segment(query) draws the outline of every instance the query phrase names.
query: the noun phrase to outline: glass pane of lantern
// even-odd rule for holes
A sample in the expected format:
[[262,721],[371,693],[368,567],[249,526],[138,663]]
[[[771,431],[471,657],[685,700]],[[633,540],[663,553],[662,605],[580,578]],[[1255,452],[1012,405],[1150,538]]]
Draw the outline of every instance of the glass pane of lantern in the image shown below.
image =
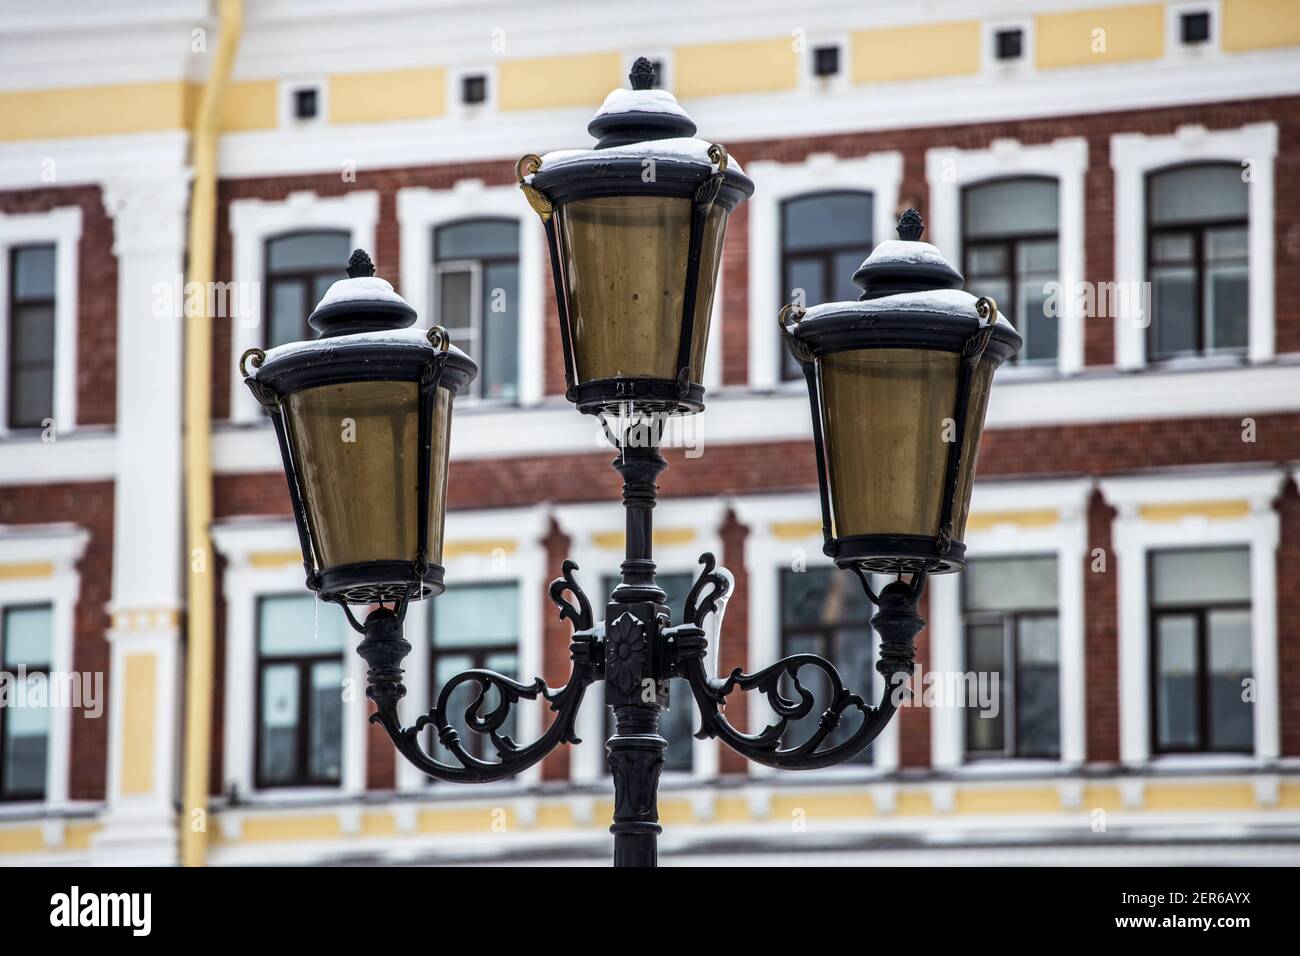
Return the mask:
[[[366,382],[325,385],[291,394],[284,403],[288,433],[304,491],[306,511],[320,569],[371,561],[415,560],[417,544],[417,388],[414,382]],[[447,462],[451,400],[447,390],[438,388],[434,404],[430,477],[429,561],[441,563],[442,519],[445,510]]]
[[[621,377],[676,378],[693,203],[687,198],[624,196],[580,200],[562,206],[558,216],[568,279],[570,319],[578,382]],[[709,315],[725,224],[726,210],[715,204],[707,221],[701,241],[701,262],[691,360],[693,367],[702,367]]]
[[971,377],[970,394],[960,465],[955,488],[953,512],[953,540],[963,541],[977,463],[979,448],[995,366],[991,360],[985,359],[978,363]]
[[872,349],[832,353],[821,359],[822,403],[836,537],[867,534],[937,535],[950,428],[945,421],[953,416],[958,356],[954,353],[912,349]]

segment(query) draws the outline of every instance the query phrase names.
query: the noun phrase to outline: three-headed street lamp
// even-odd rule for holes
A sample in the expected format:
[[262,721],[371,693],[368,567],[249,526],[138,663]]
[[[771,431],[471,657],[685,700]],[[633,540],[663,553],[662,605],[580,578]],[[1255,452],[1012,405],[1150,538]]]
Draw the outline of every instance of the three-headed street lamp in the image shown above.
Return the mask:
[[[870,744],[891,718],[913,663],[913,638],[925,626],[916,608],[927,574],[960,571],[965,564],[962,540],[992,374],[1022,343],[992,302],[961,291],[962,277],[921,235],[924,226],[914,209],[900,219],[898,239],[881,243],[853,277],[863,291],[860,300],[781,310],[779,329],[808,383],[826,555],[858,577],[875,606],[884,694],[874,706],[846,687],[832,663],[812,654],[795,654],[755,672],[715,676],[704,662],[710,646],[704,625],[727,595],[730,577],[708,553],[675,626],[656,578],[651,545],[663,418],[704,411],[702,375],[712,303],[728,216],[754,189],[723,147],[694,137],[695,125],[669,93],[655,89],[652,65],[640,58],[631,72],[632,90],[613,91],[588,127],[596,148],[524,156],[517,165],[521,190],[545,225],[558,310],[568,398],[582,412],[600,417],[616,450],[626,516],[626,559],[602,620],[597,620],[568,560],[548,593],[572,628],[570,680],[559,689],[477,668],[447,680],[430,712],[405,727],[398,716],[406,643],[401,628],[410,601],[443,593],[441,558],[453,399],[478,370],[439,327],[415,329],[416,315],[359,250],[309,318],[320,339],[244,353],[240,370],[276,428],[310,589],[342,606],[360,641],[374,713],[401,753],[427,776],[448,782],[490,782],[518,774],[575,737],[575,719],[588,684],[602,680],[615,727],[606,747],[614,786],[614,865],[651,867],[657,863],[657,787],[667,745],[658,728],[670,678],[687,680],[700,715],[699,737],[719,739],[752,761],[781,769],[812,769],[847,761]],[[556,716],[537,740],[521,746],[502,731],[515,703],[542,697]],[[724,705],[736,690],[764,694],[776,721],[754,734],[734,727]],[[496,759],[474,757],[447,716],[450,698],[464,684],[478,691],[463,717],[466,728],[491,740]],[[821,720],[805,741],[788,743],[786,729],[818,708]],[[851,709],[862,721],[847,739],[822,747]],[[437,761],[420,744],[428,726],[456,763]],[[820,670],[828,698],[819,702],[799,673]],[[633,423],[615,435],[605,420],[611,413]],[[876,594],[871,573],[896,577]],[[350,606],[370,608],[362,622]]]

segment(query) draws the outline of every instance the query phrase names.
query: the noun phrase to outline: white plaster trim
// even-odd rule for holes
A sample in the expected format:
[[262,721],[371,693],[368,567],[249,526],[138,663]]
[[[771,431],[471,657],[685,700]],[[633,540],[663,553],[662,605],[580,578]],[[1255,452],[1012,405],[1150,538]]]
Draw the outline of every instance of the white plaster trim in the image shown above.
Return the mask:
[[[748,528],[745,547],[745,565],[748,572],[749,647],[748,672],[753,673],[780,660],[780,570],[800,558],[806,568],[827,567],[833,563],[822,552],[823,541],[820,530],[803,539],[777,538],[772,534],[772,522],[820,522],[820,504],[817,492],[737,497],[731,503],[738,520]],[[899,764],[899,719],[906,716],[896,714],[873,743],[873,762],[868,766],[849,765],[808,772],[800,776],[812,779],[858,778],[876,776],[895,770]],[[756,733],[776,718],[762,695],[748,694],[749,727],[740,729]],[[871,688],[849,687],[874,705],[884,690],[883,679],[873,671]],[[749,771],[753,777],[771,777],[776,771],[754,764]],[[878,650],[878,636],[872,630],[873,658]]]
[[[1170,59],[1199,63],[1220,58],[1225,55],[1222,49],[1222,12],[1219,0],[1170,0],[1165,7],[1165,47],[1167,55]],[[1210,36],[1205,42],[1193,45],[1183,45],[1181,38],[1181,16],[1186,13],[1209,12]]]
[[[595,617],[603,622],[606,599],[600,584],[605,577],[617,576],[624,554],[621,542],[611,549],[595,538],[600,535],[624,533],[626,516],[620,502],[608,502],[556,506],[553,513],[558,527],[570,540],[568,556],[578,564],[577,578],[592,601]],[[671,498],[659,500],[654,513],[656,530],[690,528],[696,532],[695,538],[687,543],[668,546],[656,544],[653,551],[658,573],[699,573],[699,555],[708,550],[722,561],[720,529],[726,513],[726,501],[714,498]],[[571,761],[571,781],[576,784],[606,783],[604,741],[607,735],[603,688],[598,687],[589,692],[578,717],[577,734],[585,743],[574,749]],[[715,740],[693,739],[690,779],[701,780],[714,779],[718,773],[720,744]],[[679,694],[670,701],[670,706],[691,709],[693,730],[699,727],[694,701]],[[716,644],[709,649],[708,665],[716,666]],[[712,642],[717,640],[716,629],[710,636]],[[724,623],[722,640],[727,640]]]
[[[55,248],[55,317],[53,417],[56,433],[66,434],[76,428],[79,248],[82,231],[82,211],[80,206],[65,206],[38,213],[6,214],[0,211],[0,396],[8,396],[9,307],[10,299],[10,250],[18,245],[54,243]],[[0,439],[8,432],[7,398],[0,398]]]
[[[1085,761],[1084,561],[1087,545],[1087,508],[1093,485],[1089,479],[976,483],[972,496],[971,515],[1053,509],[1060,515],[1052,526],[1026,527],[1003,523],[981,531],[968,531],[965,540],[968,558],[988,556],[1056,556],[1058,563],[1057,591],[1059,640],[1061,757],[1047,766],[1076,767]],[[931,637],[931,669],[940,672],[964,672],[960,575],[949,574],[930,576],[929,626]],[[932,766],[937,770],[957,769],[977,773],[982,762],[965,764],[963,711],[958,707],[937,708],[932,715]],[[1010,768],[1024,761],[1010,760],[995,762]]]
[[[962,192],[964,187],[989,180],[1026,176],[1047,176],[1058,182],[1058,279],[1065,294],[1059,296],[1059,337],[1058,370],[1065,376],[1080,371],[1084,363],[1084,339],[1080,297],[1072,293],[1086,277],[1084,254],[1084,189],[1088,158],[1087,140],[1073,136],[1045,144],[1025,146],[1014,140],[996,140],[986,149],[935,148],[926,152],[926,165],[931,205],[929,229],[932,240],[959,270],[963,258],[962,231]],[[1008,366],[1002,375],[1022,371]]]
[[[1272,505],[1284,481],[1281,471],[1271,469],[1198,474],[1187,472],[1103,480],[1098,483],[1104,497],[1116,510],[1113,544],[1118,565],[1119,623],[1120,756],[1123,764],[1143,764],[1150,756],[1150,675],[1147,579],[1147,552],[1159,548],[1247,545],[1250,550],[1252,665],[1257,695],[1254,716],[1254,757],[1265,761],[1278,758],[1280,750],[1277,637],[1276,551],[1279,541],[1279,517]],[[1244,499],[1250,502],[1250,514],[1240,518],[1211,520],[1203,516],[1188,516],[1176,521],[1148,521],[1138,511],[1144,505]]]
[[[1247,125],[1237,129],[1208,131],[1202,126],[1182,126],[1172,135],[1153,136],[1137,133],[1113,134],[1110,141],[1111,163],[1114,173],[1114,225],[1115,277],[1120,289],[1138,289],[1146,279],[1146,174],[1166,167],[1199,162],[1230,162],[1243,167],[1252,164],[1248,203],[1249,310],[1248,359],[1254,363],[1268,362],[1275,354],[1274,303],[1274,163],[1278,141],[1278,124],[1270,122]],[[1139,369],[1147,365],[1146,328],[1150,320],[1132,307],[1122,310],[1133,314],[1115,316],[1116,366],[1123,370]]]
[[[420,316],[418,323],[422,328],[441,321],[434,298],[432,233],[437,226],[480,218],[508,219],[519,223],[518,395],[520,405],[533,405],[542,399],[544,384],[544,327],[545,323],[543,262],[547,254],[542,223],[523,200],[516,186],[485,187],[480,179],[461,179],[450,189],[435,190],[425,187],[410,187],[398,190],[396,202],[400,233],[401,263],[401,291]],[[458,400],[458,409],[470,403],[464,398]],[[471,356],[481,362],[483,356]]]
[[[213,545],[227,562],[221,588],[226,604],[226,631],[217,639],[226,641],[222,792],[236,786],[242,798],[283,799],[286,792],[279,788],[261,797],[255,785],[255,744],[257,640],[257,600],[261,595],[306,594],[302,564],[296,560],[274,568],[252,566],[249,555],[264,552],[293,552],[299,549],[298,535],[291,520],[267,520],[220,523],[212,528]],[[364,666],[353,648],[345,646],[342,655],[344,681],[349,681],[354,693],[344,698],[342,764],[339,788],[319,788],[346,795],[363,793],[366,786],[366,742],[369,705],[364,693]],[[324,604],[317,609],[320,614],[343,614],[336,606]]]
[[780,266],[781,244],[781,202],[802,194],[838,190],[869,192],[873,197],[872,245],[893,237],[903,166],[901,152],[881,152],[846,160],[827,153],[810,154],[804,161],[793,163],[762,161],[746,164],[746,171],[755,184],[755,192],[749,203],[748,263],[749,299],[749,387],[754,390],[769,390],[783,384],[780,378],[780,343],[776,319],[782,305]]
[[[350,232],[350,248],[361,248],[375,256],[375,228],[378,216],[379,198],[375,190],[354,190],[338,197],[321,197],[310,191],[293,192],[283,200],[242,199],[231,202],[229,208],[229,225],[233,242],[232,280],[236,290],[255,290],[247,294],[238,293],[232,298],[252,311],[250,315],[233,316],[222,320],[231,322],[231,420],[237,423],[254,423],[262,421],[264,412],[242,381],[237,362],[247,348],[263,346],[262,314],[263,300],[261,289],[265,280],[264,249],[266,239],[288,232],[317,229],[338,229]],[[383,262],[378,262],[378,274],[383,275]]]
[[[545,585],[555,570],[546,568],[546,551],[543,541],[549,529],[549,507],[543,504],[519,508],[447,512],[443,549],[460,541],[507,540],[515,542],[516,550],[490,555],[464,555],[443,560],[447,585],[513,582],[518,586],[518,678],[526,683],[543,674],[543,634]],[[431,608],[428,602],[413,603],[405,623],[406,638],[413,648],[404,665],[408,691],[403,711],[407,726],[432,707],[441,687],[430,687],[429,616]],[[524,744],[537,739],[542,732],[542,704],[523,701],[516,708],[517,740]],[[427,792],[431,781],[400,755],[397,761],[397,786],[400,791]],[[506,788],[531,786],[541,781],[540,763],[501,785]],[[459,786],[455,784],[434,784],[440,793]]]
[[[0,580],[0,608],[22,604],[45,603],[52,605],[50,671],[57,673],[71,673],[74,664],[75,614],[80,588],[80,575],[76,566],[84,554],[89,538],[88,530],[69,524],[48,525],[0,526],[0,563],[51,562],[54,573],[42,578]],[[45,798],[39,805],[45,814],[69,806],[68,784],[70,767],[72,709],[65,707],[51,708],[46,773]],[[106,686],[99,702],[106,710],[100,719],[107,719],[110,712]]]

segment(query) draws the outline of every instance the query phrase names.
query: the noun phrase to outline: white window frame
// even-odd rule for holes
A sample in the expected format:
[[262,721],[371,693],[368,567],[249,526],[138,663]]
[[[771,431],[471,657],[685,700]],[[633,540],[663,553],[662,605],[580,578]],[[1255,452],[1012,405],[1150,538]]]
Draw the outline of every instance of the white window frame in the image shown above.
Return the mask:
[[76,428],[77,396],[77,337],[79,258],[79,245],[82,233],[82,211],[80,206],[64,206],[43,212],[12,214],[0,213],[0,360],[0,439],[8,434],[8,384],[10,314],[10,252],[14,247],[39,244],[53,244],[55,248],[55,317],[53,417],[58,434],[66,434]]
[[[972,496],[971,517],[978,523],[981,515],[1006,516],[1006,522],[996,522],[986,529],[966,531],[967,558],[998,557],[1055,557],[1057,561],[1057,601],[1060,678],[1060,760],[1013,758],[966,761],[964,710],[956,707],[940,707],[932,711],[932,764],[935,769],[970,774],[1012,774],[1082,766],[1086,757],[1085,666],[1084,633],[1084,563],[1088,541],[1088,503],[1094,485],[1089,479],[976,483]],[[940,673],[966,671],[965,658],[961,574],[944,574],[929,577],[929,626],[932,669]],[[1016,513],[1056,511],[1056,522],[1044,525],[1017,523]]]
[[[1153,136],[1137,133],[1114,134],[1110,141],[1111,164],[1114,174],[1114,219],[1115,277],[1119,289],[1140,289],[1146,280],[1146,174],[1169,167],[1200,163],[1225,162],[1253,166],[1248,199],[1249,314],[1247,360],[1252,363],[1268,362],[1275,357],[1274,298],[1274,162],[1277,150],[1278,126],[1270,122],[1243,126],[1236,129],[1207,131],[1203,126],[1181,126],[1174,134]],[[1147,329],[1150,319],[1131,306],[1115,317],[1115,365],[1122,370],[1138,370],[1147,366]],[[1222,363],[1224,356],[1208,355],[1161,363],[1193,366]]]
[[[80,592],[80,575],[76,566],[83,556],[89,539],[89,531],[71,524],[0,526],[0,567],[10,564],[50,564],[51,574],[30,577],[0,577],[0,611],[15,605],[48,604],[52,607],[50,673],[71,673],[74,662],[76,610]],[[50,711],[45,796],[41,801],[17,801],[0,803],[0,818],[29,815],[33,812],[47,813],[69,805],[72,708],[54,706]],[[109,719],[106,681],[101,688],[104,721]]]
[[[832,560],[823,553],[823,539],[820,528],[820,499],[816,492],[740,497],[731,502],[738,520],[748,528],[745,544],[745,565],[748,576],[749,635],[747,671],[752,674],[782,659],[780,572],[799,557],[808,569],[834,566]],[[899,714],[895,714],[873,743],[873,762],[868,765],[845,764],[801,773],[801,779],[821,781],[868,780],[887,776],[899,768]],[[749,727],[738,728],[755,734],[777,719],[763,695],[752,693],[747,695]],[[872,668],[871,688],[847,686],[847,691],[860,694],[874,708],[884,690],[883,678]],[[818,529],[800,537],[777,536],[772,526],[805,523]],[[750,777],[771,779],[778,771],[755,763],[750,768]],[[879,637],[872,628],[873,658],[878,653]]]
[[781,259],[781,206],[784,201],[804,194],[840,190],[868,192],[873,196],[872,244],[894,237],[903,169],[902,153],[891,151],[844,159],[827,153],[815,153],[794,164],[760,160],[746,165],[746,171],[757,187],[748,205],[749,349],[749,383],[751,390],[766,391],[779,388],[803,390],[803,381],[782,382],[779,374],[781,345],[776,320],[782,306],[779,271]]
[[[329,84],[325,77],[309,77],[294,79],[281,79],[279,86],[279,116],[280,126],[292,129],[306,129],[324,125],[328,122],[329,110],[329,102],[328,98]],[[315,89],[317,96],[317,113],[315,117],[303,119],[296,116],[295,107],[295,93],[305,89]]]
[[[451,189],[436,190],[425,187],[408,187],[398,191],[396,203],[400,234],[402,294],[419,314],[419,325],[426,328],[439,319],[435,298],[433,235],[437,227],[461,221],[486,218],[512,220],[519,224],[518,405],[533,406],[542,400],[544,388],[544,329],[545,321],[543,260],[547,254],[543,228],[539,218],[522,202],[516,186],[487,186],[478,178],[458,181]],[[466,398],[460,404],[477,404],[480,400]],[[491,399],[483,404],[502,404]]]
[[[982,25],[982,44],[981,59],[984,75],[997,80],[1022,79],[1035,72],[1035,37],[1033,16],[1020,19],[1004,19],[985,21]],[[1015,29],[1022,32],[1022,52],[1019,59],[1008,61],[999,60],[996,56],[996,37],[999,32]]]
[[[1170,58],[1189,61],[1200,61],[1222,57],[1221,39],[1222,35],[1222,13],[1219,0],[1174,0],[1165,5],[1166,23],[1166,49]],[[1181,19],[1183,14],[1209,13],[1210,33],[1208,40],[1204,44],[1186,45],[1181,41]]]
[[[1113,528],[1113,545],[1118,566],[1119,624],[1120,759],[1125,765],[1205,766],[1261,763],[1277,759],[1280,752],[1278,683],[1276,557],[1281,523],[1272,503],[1282,489],[1283,474],[1272,469],[1234,471],[1229,473],[1165,475],[1104,479],[1099,483],[1103,496],[1118,511]],[[1247,545],[1250,550],[1252,671],[1255,681],[1254,754],[1247,758],[1213,754],[1163,755],[1152,760],[1150,741],[1150,693],[1148,555],[1152,550]],[[1141,513],[1144,506],[1209,503],[1248,500],[1250,513],[1242,517],[1214,518],[1192,513],[1172,521],[1152,520]]]
[[233,245],[232,278],[236,290],[252,290],[248,294],[238,291],[232,298],[239,308],[247,306],[251,314],[230,316],[232,349],[230,366],[231,384],[230,413],[232,422],[239,424],[266,423],[263,409],[243,383],[238,360],[247,348],[262,347],[263,305],[262,287],[266,280],[265,244],[268,239],[292,232],[329,229],[349,232],[351,249],[361,248],[375,256],[375,230],[379,209],[379,196],[375,190],[354,190],[338,197],[321,197],[310,191],[293,192],[283,200],[241,199],[229,203],[229,219]]
[[[1074,293],[1085,276],[1084,198],[1088,156],[1087,140],[1072,136],[1044,144],[1024,145],[1013,139],[994,140],[987,149],[936,148],[927,151],[926,164],[931,206],[930,240],[959,268],[963,260],[962,193],[965,187],[1000,179],[1034,176],[1053,178],[1058,184],[1058,278],[1063,294],[1058,297],[1059,318],[1057,374],[1070,375],[1082,370],[1084,363],[1084,335],[1081,297]],[[1042,376],[1043,367],[1007,365],[1002,371],[1003,376],[1018,377]]]
[[[601,584],[604,578],[617,575],[624,555],[625,511],[619,503],[603,503],[557,506],[553,513],[558,527],[569,539],[568,556],[578,564],[577,578],[592,603],[595,620],[604,621],[606,600]],[[691,540],[669,545],[655,544],[654,552],[657,574],[689,573],[694,577],[701,569],[697,559],[706,550],[722,561],[721,526],[726,514],[726,502],[720,499],[691,498],[687,499],[661,499],[655,509],[656,531],[689,529],[695,533]],[[573,784],[612,784],[604,771],[607,730],[603,688],[596,687],[587,696],[578,715],[577,734],[585,743],[573,751],[569,775]],[[719,741],[693,739],[691,772],[664,772],[663,781],[668,784],[713,780],[719,773]],[[699,720],[693,699],[679,694],[670,700],[670,707],[686,707],[692,712],[692,727],[698,730]],[[712,647],[707,658],[709,666],[717,666]]]
[[[226,604],[225,653],[224,665],[223,794],[236,787],[241,798],[264,804],[305,802],[335,802],[342,798],[361,795],[366,789],[366,741],[369,703],[365,695],[364,665],[352,646],[345,645],[342,656],[343,676],[353,692],[344,698],[343,719],[342,763],[339,786],[257,788],[255,771],[257,702],[255,696],[258,655],[257,610],[260,597],[298,594],[312,596],[305,585],[297,532],[292,520],[261,520],[220,523],[212,531],[213,544],[227,562],[221,588]],[[322,602],[317,610],[320,615],[344,613],[337,605]],[[262,555],[284,556],[286,560],[268,566]]]
[[[520,508],[447,512],[443,564],[446,584],[516,583],[518,589],[518,679],[525,684],[543,675],[543,600],[548,577],[544,539],[549,529],[549,513],[545,504]],[[429,602],[412,603],[404,625],[406,639],[413,647],[404,663],[407,692],[402,712],[407,726],[432,708],[442,688],[430,686]],[[396,785],[400,792],[464,799],[467,793],[458,784],[436,784],[398,754]],[[522,744],[531,743],[542,734],[542,703],[523,700],[515,707],[517,740]],[[513,791],[537,785],[541,779],[541,763],[493,786],[494,790]],[[473,546],[496,542],[510,542],[510,546],[481,553]],[[472,548],[458,554],[466,544]]]

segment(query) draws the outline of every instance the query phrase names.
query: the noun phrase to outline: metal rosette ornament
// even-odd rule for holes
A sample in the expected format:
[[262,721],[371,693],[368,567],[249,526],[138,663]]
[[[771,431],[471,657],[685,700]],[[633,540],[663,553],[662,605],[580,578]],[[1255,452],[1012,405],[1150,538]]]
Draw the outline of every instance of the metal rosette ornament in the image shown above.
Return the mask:
[[704,409],[702,373],[720,258],[729,214],[753,192],[753,185],[722,146],[694,137],[696,126],[670,93],[654,89],[655,71],[649,61],[641,57],[630,72],[631,90],[613,90],[588,126],[596,147],[524,156],[516,167],[521,188],[545,226],[558,311],[568,397],[582,412],[594,414],[631,410],[641,413],[690,414]]
[[998,312],[995,301],[962,291],[963,278],[932,244],[920,241],[924,226],[917,211],[910,209],[899,219],[899,239],[880,243],[852,278],[863,291],[860,300],[822,304],[804,311],[792,305],[783,308],[779,322],[787,347],[803,369],[809,393],[821,498],[824,550],[841,567],[888,573],[941,573],[961,570],[965,562],[964,537],[981,434],[995,370],[1021,348],[1022,338]]
[[357,249],[350,259],[347,278],[333,283],[308,320],[321,338],[246,352],[239,363],[247,385],[270,414],[279,443],[309,586],[324,599],[343,604],[401,603],[443,592],[441,558],[446,502],[451,413],[455,395],[478,374],[471,358],[450,344],[445,330],[413,328],[417,312],[375,272],[367,253]]

